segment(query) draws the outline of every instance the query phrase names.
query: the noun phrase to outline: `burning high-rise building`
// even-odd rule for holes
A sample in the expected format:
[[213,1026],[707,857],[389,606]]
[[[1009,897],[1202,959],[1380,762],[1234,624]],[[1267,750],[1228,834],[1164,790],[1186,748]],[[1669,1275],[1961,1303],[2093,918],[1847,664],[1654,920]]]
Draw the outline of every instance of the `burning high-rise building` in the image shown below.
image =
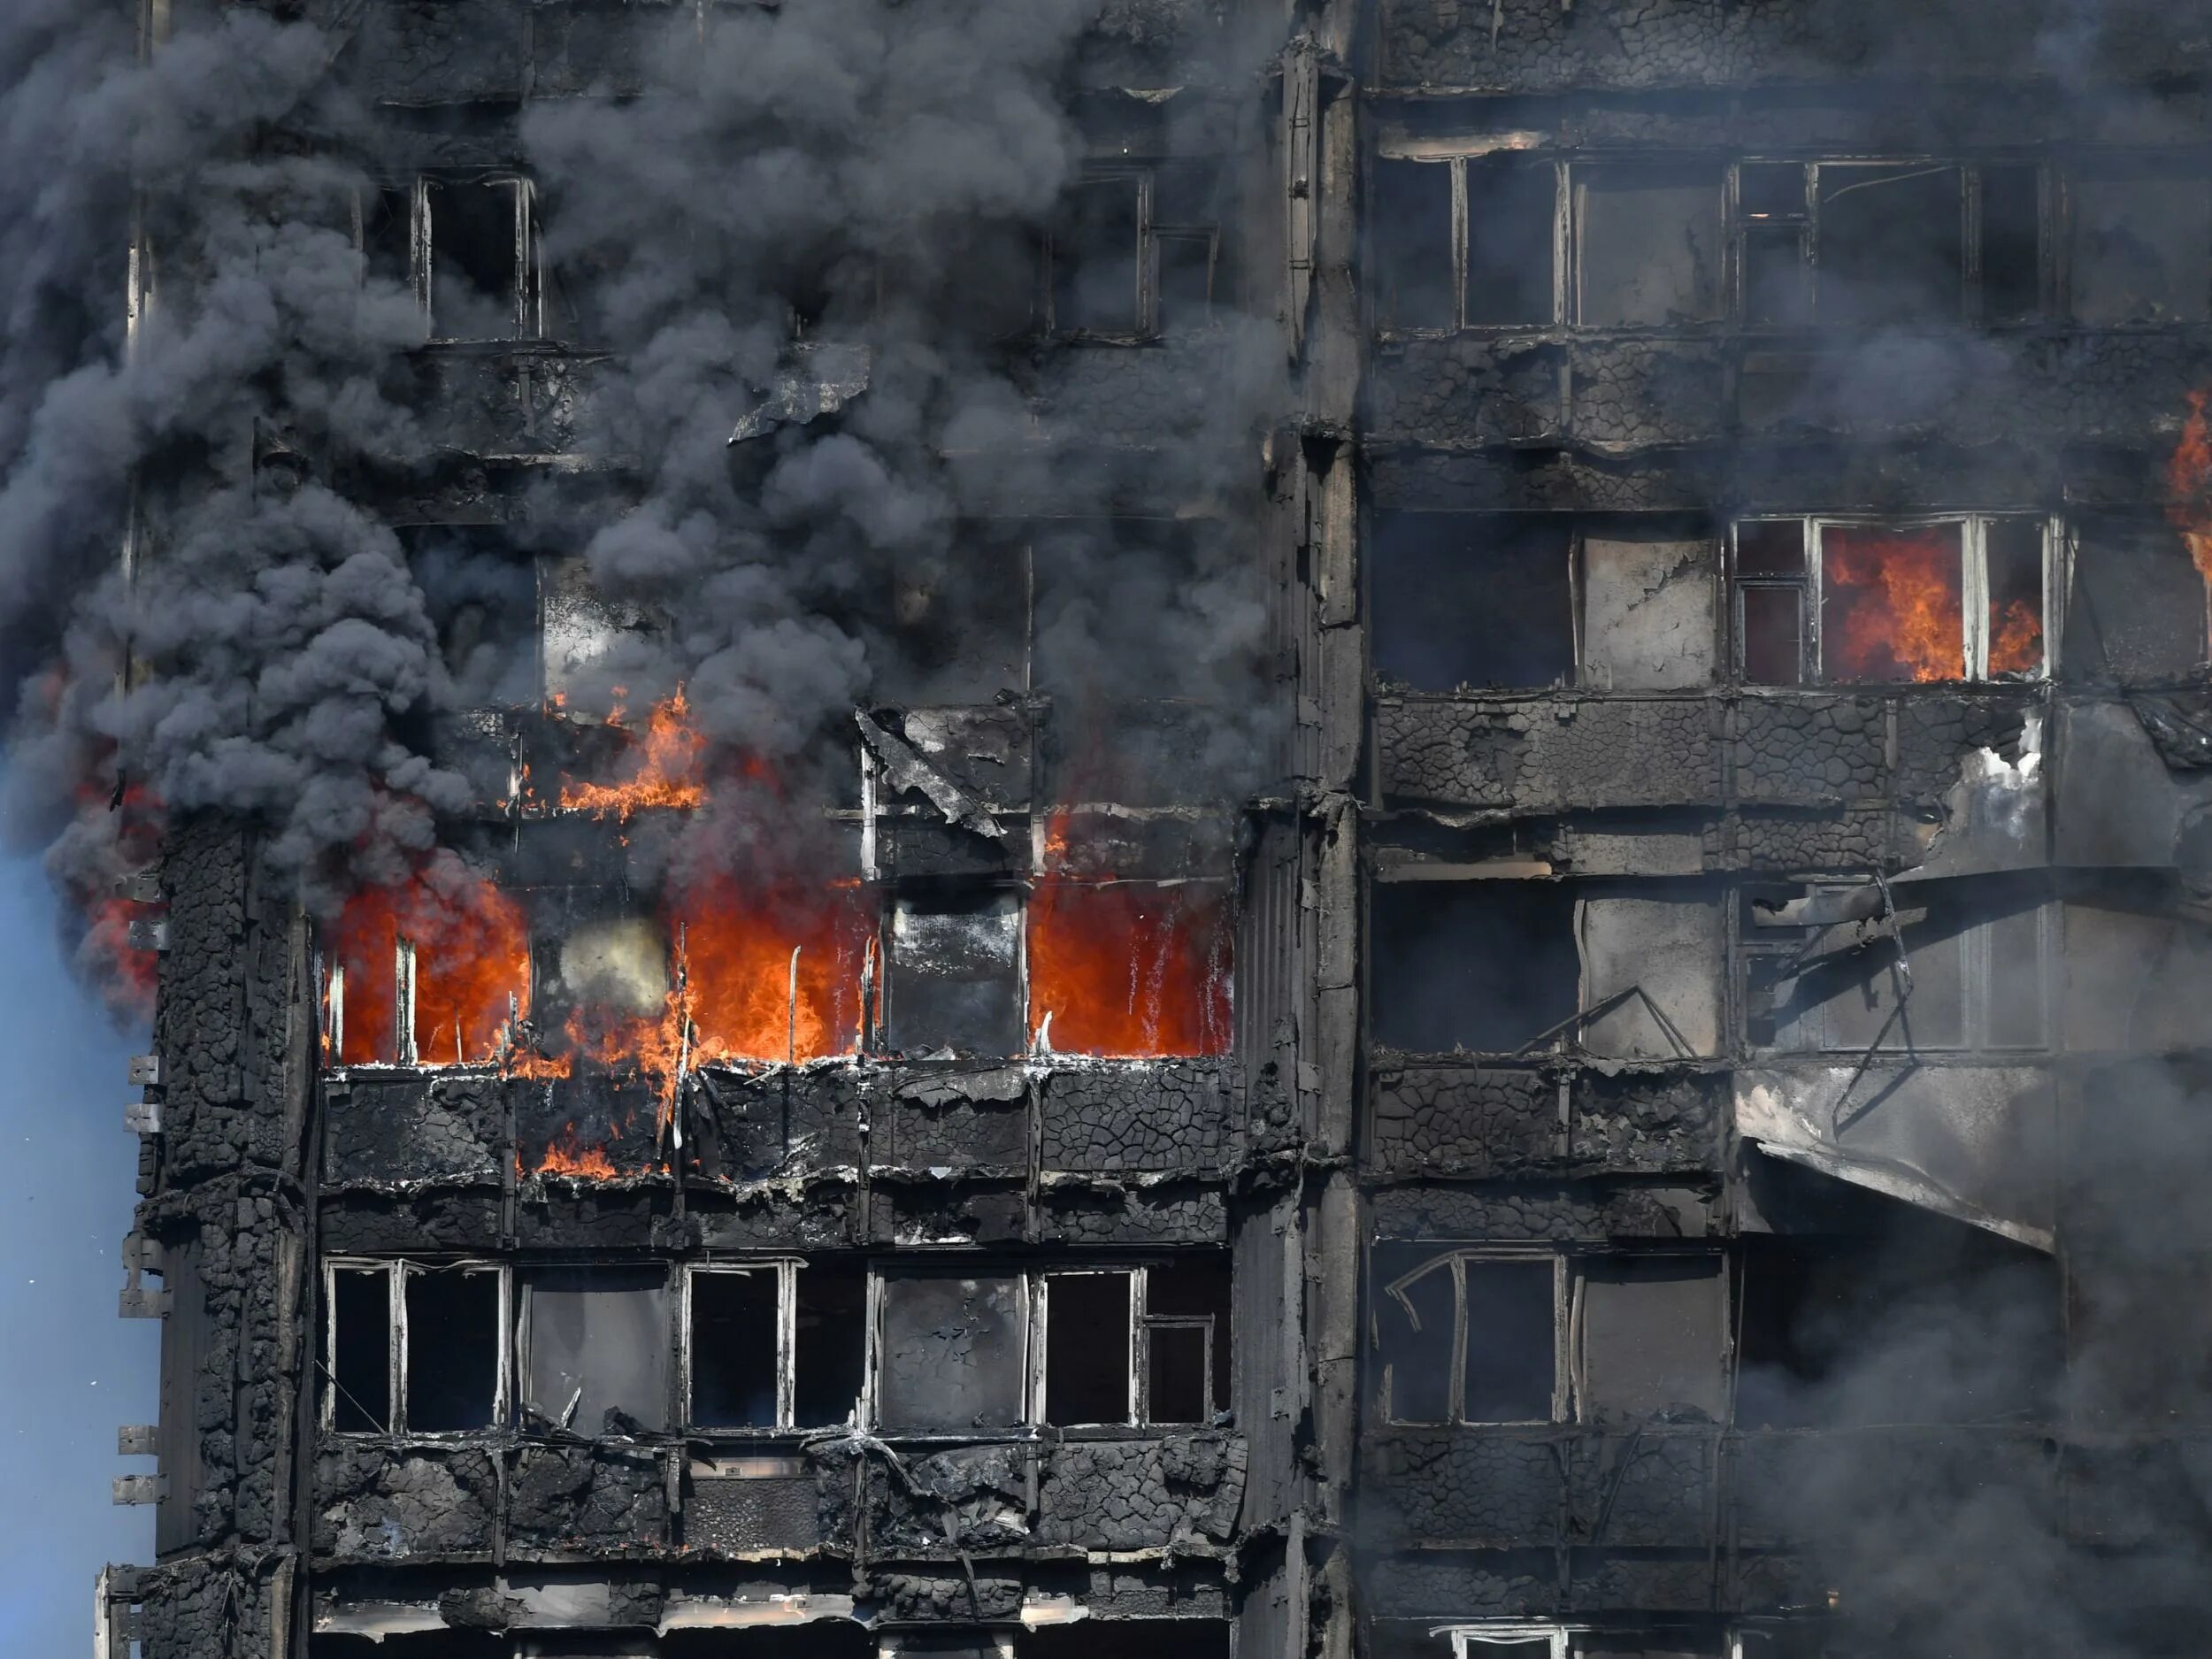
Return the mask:
[[43,792],[96,972],[155,1011],[125,1313],[164,1321],[160,1423],[124,1430],[119,1498],[156,1507],[156,1560],[103,1576],[96,1650],[109,1659],[1773,1659],[2194,1655],[2212,1603],[2212,1339],[2196,1194],[2212,1164],[2212,12],[2111,0],[136,0],[134,26],[65,0],[21,0],[0,42],[11,88],[0,522],[16,576],[0,626],[51,658],[16,705],[18,792]]

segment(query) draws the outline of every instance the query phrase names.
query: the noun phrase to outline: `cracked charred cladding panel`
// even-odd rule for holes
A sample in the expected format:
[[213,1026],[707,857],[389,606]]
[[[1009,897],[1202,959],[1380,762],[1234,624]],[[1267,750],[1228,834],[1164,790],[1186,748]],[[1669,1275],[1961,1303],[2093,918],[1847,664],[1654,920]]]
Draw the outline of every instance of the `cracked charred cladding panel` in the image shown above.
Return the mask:
[[1602,167],[1575,170],[1572,189],[1573,242],[1577,250],[1576,318],[1585,326],[1677,326],[1715,320],[1721,315],[1724,248],[1723,237],[1724,179],[1717,165]]
[[[1735,1421],[1747,1428],[1837,1428],[1881,1425],[2042,1424],[2059,1406],[2065,1352],[2060,1271],[2054,1258],[1965,1225],[1831,1183],[1799,1212],[1816,1233],[1746,1235]],[[1824,1178],[1793,1173],[1801,1188]]]
[[1019,1053],[1024,1046],[1021,986],[1022,904],[1018,893],[1002,892],[901,897],[894,906],[888,982],[888,1033],[892,1048],[911,1054],[949,1050],[955,1054],[994,1058]]
[[1025,1420],[1028,1310],[1025,1279],[1013,1273],[887,1273],[881,1278],[876,1408],[879,1426],[889,1434],[959,1434],[1015,1428]]
[[1094,1617],[1070,1624],[1043,1627],[1017,1639],[1018,1659],[1121,1659],[1134,1648],[1161,1659],[1230,1659],[1232,1626],[1227,1620],[1196,1618],[1109,1619]]
[[1371,885],[1369,933],[1371,1035],[1381,1048],[1415,1053],[1512,1052],[1571,1018],[1579,1004],[1579,965],[1574,941],[1574,891],[1563,884],[1501,881],[1458,883],[1400,882]]
[[666,1285],[661,1274],[615,1270],[540,1270],[518,1285],[518,1374],[524,1409],[537,1417],[588,1437],[664,1429],[668,1424],[670,1330]]

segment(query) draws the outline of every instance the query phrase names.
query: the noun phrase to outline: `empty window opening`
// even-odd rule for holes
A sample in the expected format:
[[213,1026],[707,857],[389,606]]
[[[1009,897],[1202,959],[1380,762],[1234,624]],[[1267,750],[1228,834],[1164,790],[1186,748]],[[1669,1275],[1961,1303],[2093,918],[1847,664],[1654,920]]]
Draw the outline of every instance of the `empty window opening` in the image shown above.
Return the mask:
[[1179,1617],[1123,1619],[1094,1616],[1072,1623],[1047,1626],[1017,1636],[1015,1659],[1121,1659],[1136,1651],[1159,1659],[1230,1659],[1231,1625],[1228,1620]]
[[894,905],[887,994],[888,1037],[891,1048],[910,1054],[948,1051],[956,1055],[1004,1056],[1022,1051],[1023,1003],[1021,983],[1022,905],[1018,893],[993,892],[902,896]]
[[1574,937],[1574,891],[1561,884],[1491,880],[1463,883],[1379,883],[1371,886],[1369,952],[1372,1039],[1380,1047],[1409,1052],[1514,1052],[1571,1020],[1579,1007],[1580,964]]
[[330,1273],[329,1322],[326,1334],[327,1417],[336,1432],[389,1432],[392,1429],[392,1359],[394,1338],[389,1271],[382,1266],[371,1269],[336,1268]]
[[795,1297],[794,1340],[793,1426],[804,1429],[833,1425],[854,1420],[864,1382],[867,1325],[867,1274],[861,1264],[830,1262],[805,1264],[797,1272]]
[[748,1270],[695,1271],[690,1275],[691,1388],[690,1425],[702,1428],[775,1428],[782,1423],[779,1386],[787,1340],[782,1319],[782,1273],[780,1264],[767,1263]]
[[1893,165],[1820,164],[1816,169],[1818,220],[1818,311],[1824,321],[1862,326],[1956,320],[1963,303],[1963,173],[1955,165],[1921,164]]
[[2062,670],[2068,678],[2084,681],[2154,682],[2186,677],[2207,661],[2208,587],[2184,538],[2164,522],[2128,518],[2097,517],[2083,523],[2073,557],[2062,654]]
[[1371,644],[1373,671],[1379,680],[1427,691],[1448,691],[1461,687],[1543,687],[1571,679],[1575,664],[1571,522],[1563,517],[1385,512],[1375,515],[1371,585],[1374,619]]
[[1372,199],[1368,218],[1375,322],[1385,331],[1448,331],[1457,326],[1456,262],[1453,256],[1454,165],[1385,159],[1376,161],[1371,177]]
[[2055,1258],[1976,1228],[1867,1194],[1840,1201],[1864,1215],[1866,1232],[1852,1238],[1747,1235],[1744,1240],[1744,1302],[1735,1421],[1744,1427],[1800,1428],[1890,1424],[1959,1424],[2043,1420],[2053,1410],[2063,1370],[2062,1296]]
[[687,1277],[688,1425],[695,1430],[785,1431],[833,1426],[852,1420],[862,1389],[866,1335],[866,1272],[860,1263],[771,1261],[692,1269]]
[[887,1273],[880,1277],[876,1409],[880,1429],[890,1433],[958,1435],[1019,1426],[1025,1420],[1028,1315],[1026,1281],[1020,1274]]
[[471,182],[436,180],[428,186],[429,303],[434,334],[446,340],[486,340],[534,334],[530,193],[523,180],[508,179]]
[[1070,192],[1051,238],[1053,325],[1057,332],[1130,337],[1143,331],[1146,323],[1144,249],[1148,224],[1151,183],[1148,174],[1081,180]]
[[1632,1256],[1585,1263],[1578,1277],[1575,1394],[1583,1421],[1719,1421],[1725,1416],[1726,1284],[1719,1256],[1710,1255]]
[[1724,295],[1723,178],[1719,166],[1578,168],[1573,174],[1573,232],[1576,252],[1576,320],[1586,326],[1671,326],[1716,320],[1722,313]]
[[1142,1266],[1053,1272],[1044,1275],[1044,1378],[1041,1403],[1044,1420],[1059,1426],[1203,1424],[1227,1407],[1229,1350],[1229,1271],[1226,1256],[1210,1252]]
[[1135,1402],[1131,1384],[1133,1330],[1132,1275],[1125,1271],[1048,1274],[1046,1278],[1046,1362],[1045,1421],[1058,1425],[1125,1424],[1134,1420]]
[[2031,320],[2041,313],[2044,305],[2041,265],[2042,212],[2040,173],[2034,165],[1988,165],[1980,169],[1980,273],[1983,320],[2001,324]]
[[2092,325],[2207,321],[2212,294],[2212,184],[2196,166],[2089,172],[2069,180],[2071,232],[2069,268],[2072,316]]
[[626,1434],[666,1428],[668,1415],[669,1327],[666,1286],[660,1275],[615,1270],[549,1270],[532,1274],[519,1287],[518,1368],[525,1409],[544,1422],[588,1436]]
[[1557,226],[1558,174],[1554,165],[1515,159],[1471,159],[1464,165],[1466,260],[1463,305],[1468,326],[1548,325],[1556,319],[1555,278]]
[[1409,1245],[1378,1246],[1375,1255],[1371,1336],[1378,1353],[1380,1401],[1386,1419],[1402,1423],[1498,1423],[1552,1421],[1559,1409],[1560,1286],[1564,1274],[1562,1260],[1553,1256],[1494,1256]]
[[1799,326],[1811,319],[1812,217],[1807,169],[1797,163],[1744,163],[1738,171],[1742,309],[1746,322],[1759,326]]
[[1158,332],[1175,335],[1204,328],[1213,320],[1216,308],[1232,303],[1231,244],[1220,227],[1233,219],[1226,182],[1212,166],[1170,165],[1156,172],[1152,234],[1156,267]]
[[502,1274],[488,1268],[410,1269],[404,1274],[406,1364],[405,1424],[410,1432],[465,1432],[492,1427],[501,1419]]

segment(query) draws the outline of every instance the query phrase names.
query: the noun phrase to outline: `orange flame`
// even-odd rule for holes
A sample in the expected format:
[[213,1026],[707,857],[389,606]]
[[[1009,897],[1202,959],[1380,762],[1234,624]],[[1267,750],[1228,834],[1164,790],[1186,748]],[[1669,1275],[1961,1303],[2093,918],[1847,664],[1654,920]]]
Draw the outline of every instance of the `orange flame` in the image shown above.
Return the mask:
[[2167,465],[2168,519],[2179,532],[2200,577],[2212,583],[2212,423],[2208,423],[2207,406],[2212,394],[2199,389],[2187,394],[2188,411],[2180,439]]
[[1832,526],[1823,534],[1821,554],[1823,656],[1825,679],[1839,682],[1940,681],[1963,678],[1962,575],[1960,526],[1940,526],[1906,529]]
[[419,877],[403,887],[364,889],[346,902],[332,935],[331,956],[343,969],[342,1007],[337,1010],[342,1035],[335,1058],[347,1064],[388,1063],[401,1057],[396,1031],[399,945],[403,939],[414,945],[413,1051],[419,1065],[438,1066],[495,1060],[508,1041],[511,1017],[529,1011],[530,972],[527,926],[520,905],[488,878],[471,876],[457,881]]
[[[1033,888],[1026,912],[1032,1039],[1058,1052],[1118,1057],[1217,1055],[1229,1048],[1233,922],[1226,891],[1213,884],[1118,881],[1110,873],[1089,879],[1048,873]],[[1071,811],[1054,813],[1044,833],[1048,870],[1069,863]]]
[[84,934],[78,949],[78,961],[96,978],[102,997],[114,1013],[134,1021],[150,1020],[154,1013],[158,983],[158,958],[155,951],[133,946],[128,933],[134,920],[153,918],[157,912],[146,905],[111,896],[89,902],[86,908]]
[[[614,1179],[618,1173],[603,1146],[579,1146],[575,1124],[571,1121],[549,1145],[535,1172],[595,1179]],[[529,1173],[521,1168],[518,1158],[518,1172]]]
[[[694,809],[704,803],[706,791],[700,776],[705,738],[692,726],[686,695],[680,690],[655,706],[641,743],[637,768],[626,783],[565,782],[558,797],[561,809],[627,818],[641,809]],[[609,723],[619,723],[618,710]]]
[[2014,599],[1993,621],[1989,652],[1989,667],[1991,673],[2032,672],[2041,667],[2044,657],[2042,619],[2037,607],[2025,599]]
[[874,929],[870,908],[856,886],[825,892],[783,882],[752,890],[729,876],[717,876],[674,895],[669,918],[680,926],[695,1060],[808,1060],[853,1051],[858,1039],[860,964]]

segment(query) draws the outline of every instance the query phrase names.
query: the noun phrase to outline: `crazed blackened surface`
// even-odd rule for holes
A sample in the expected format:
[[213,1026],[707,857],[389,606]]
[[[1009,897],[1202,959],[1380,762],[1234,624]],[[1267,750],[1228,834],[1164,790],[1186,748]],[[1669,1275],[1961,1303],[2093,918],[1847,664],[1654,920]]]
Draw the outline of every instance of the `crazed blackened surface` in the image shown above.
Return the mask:
[[1713,1231],[1717,1194],[1694,1188],[1604,1182],[1583,1187],[1517,1186],[1479,1187],[1402,1187],[1376,1192],[1372,1210],[1376,1236],[1384,1238],[1513,1241],[1702,1237]]
[[686,1098],[697,1173],[712,1180],[742,1183],[856,1166],[862,1158],[863,1129],[888,1094],[888,1078],[879,1071],[838,1064],[777,1068],[756,1074],[719,1068],[705,1069],[693,1079]]
[[972,1578],[958,1570],[948,1574],[880,1572],[872,1574],[869,1582],[872,1594],[889,1618],[935,1623],[987,1620],[1010,1622],[1019,1617],[1027,1586],[1022,1575],[991,1571],[980,1562]]
[[1425,1428],[1394,1428],[1371,1434],[1363,1450],[1362,1520],[1397,1547],[1416,1543],[1539,1544],[1562,1540],[1565,1525],[1568,1450],[1564,1437],[1547,1431]]
[[499,1480],[492,1453],[482,1449],[403,1448],[333,1439],[326,1441],[316,1461],[314,1549],[320,1554],[390,1560],[488,1554],[492,1548]]
[[1571,1533],[1576,1542],[1609,1546],[1661,1546],[1701,1548],[1712,1536],[1714,1479],[1720,1452],[1717,1431],[1659,1430],[1617,1434],[1581,1433],[1569,1443]]
[[961,1550],[1019,1545],[1030,1537],[1031,1448],[1016,1444],[960,1448],[903,1460],[902,1473],[874,1459],[866,1465],[870,1538],[872,1547],[902,1555],[941,1558]]
[[1379,1603],[1395,1611],[1432,1617],[1525,1617],[1555,1609],[1558,1601],[1556,1559],[1551,1549],[1522,1548],[1457,1551],[1427,1550],[1377,1558],[1367,1566],[1367,1581]]
[[1712,740],[1713,710],[1704,698],[1636,698],[1581,695],[1540,700],[1532,697],[1471,699],[1383,698],[1376,703],[1375,729],[1382,792],[1386,801],[1503,808],[1531,812],[1571,805],[1586,807],[1682,805],[1707,803],[1721,794],[1717,746]]
[[1136,1066],[1110,1065],[1047,1071],[1039,1080],[1042,1165],[1048,1171],[1211,1172],[1222,1161],[1225,1142],[1228,1099],[1222,1067],[1203,1061],[1169,1061]]
[[1870,696],[1811,695],[1743,697],[1739,703],[1732,750],[1736,795],[1746,801],[1810,805],[1882,798],[1889,787],[1886,720],[1883,700]]
[[1219,1187],[1118,1184],[1107,1180],[1049,1185],[1039,1206],[1038,1226],[1041,1238],[1054,1243],[1134,1246],[1180,1244],[1217,1246],[1228,1240],[1228,1219],[1225,1198]]
[[496,1192],[480,1189],[459,1192],[414,1192],[397,1195],[360,1191],[325,1197],[318,1210],[319,1247],[326,1255],[378,1256],[416,1250],[488,1251],[495,1248],[502,1232],[501,1201]]
[[1574,442],[1601,450],[1709,442],[1722,435],[1724,415],[1723,354],[1718,347],[1705,343],[1640,340],[1609,343],[1584,342],[1577,347],[1571,357],[1571,436]]
[[1592,1067],[1576,1071],[1571,1085],[1569,1157],[1573,1164],[1620,1171],[1719,1171],[1723,1114],[1730,1093],[1727,1075],[1718,1071],[1686,1071],[1678,1068],[1626,1069],[1610,1073]]
[[1413,339],[1395,343],[1379,354],[1366,384],[1369,419],[1379,442],[1397,438],[1432,443],[1492,444],[1555,440],[1562,435],[1563,353],[1557,348],[1518,341],[1497,342],[1467,335],[1446,339]]
[[1247,1451],[1240,1435],[1168,1434],[1157,1440],[1064,1442],[1047,1455],[1041,1472],[1036,1537],[1042,1544],[1077,1544],[1094,1548],[1132,1549],[1227,1543],[1233,1536],[1243,1491]]
[[511,1548],[525,1551],[603,1553],[656,1548],[666,1541],[668,1515],[663,1456],[649,1450],[588,1446],[526,1444],[512,1451],[507,1473],[506,1538]]
[[2041,694],[2024,693],[2003,697],[1963,698],[1959,696],[1900,698],[1897,712],[1897,791],[1903,799],[1932,804],[1959,781],[1961,757],[1972,750],[1985,749],[2009,761],[2019,758],[2031,697],[2040,703]]
[[687,1483],[681,1516],[682,1542],[686,1550],[735,1555],[784,1549],[796,1554],[841,1540],[825,1519],[841,1517],[849,1509],[850,1469],[841,1463],[818,1460],[813,1469],[796,1476],[702,1477],[695,1472]]
[[1029,1164],[1030,1109],[1028,1082],[1018,1067],[978,1073],[918,1075],[897,1087],[887,1110],[878,1114],[872,1157],[892,1167],[939,1168],[969,1173],[1024,1174]]
[[1410,1175],[1425,1172],[1486,1178],[1535,1169],[1556,1169],[1564,1149],[1557,1077],[1534,1066],[1509,1068],[1409,1063],[1379,1065],[1372,1074],[1371,1162],[1377,1172]]
[[365,1071],[325,1087],[325,1179],[329,1182],[496,1181],[506,1139],[504,1085],[499,1078],[480,1074],[444,1076]]

